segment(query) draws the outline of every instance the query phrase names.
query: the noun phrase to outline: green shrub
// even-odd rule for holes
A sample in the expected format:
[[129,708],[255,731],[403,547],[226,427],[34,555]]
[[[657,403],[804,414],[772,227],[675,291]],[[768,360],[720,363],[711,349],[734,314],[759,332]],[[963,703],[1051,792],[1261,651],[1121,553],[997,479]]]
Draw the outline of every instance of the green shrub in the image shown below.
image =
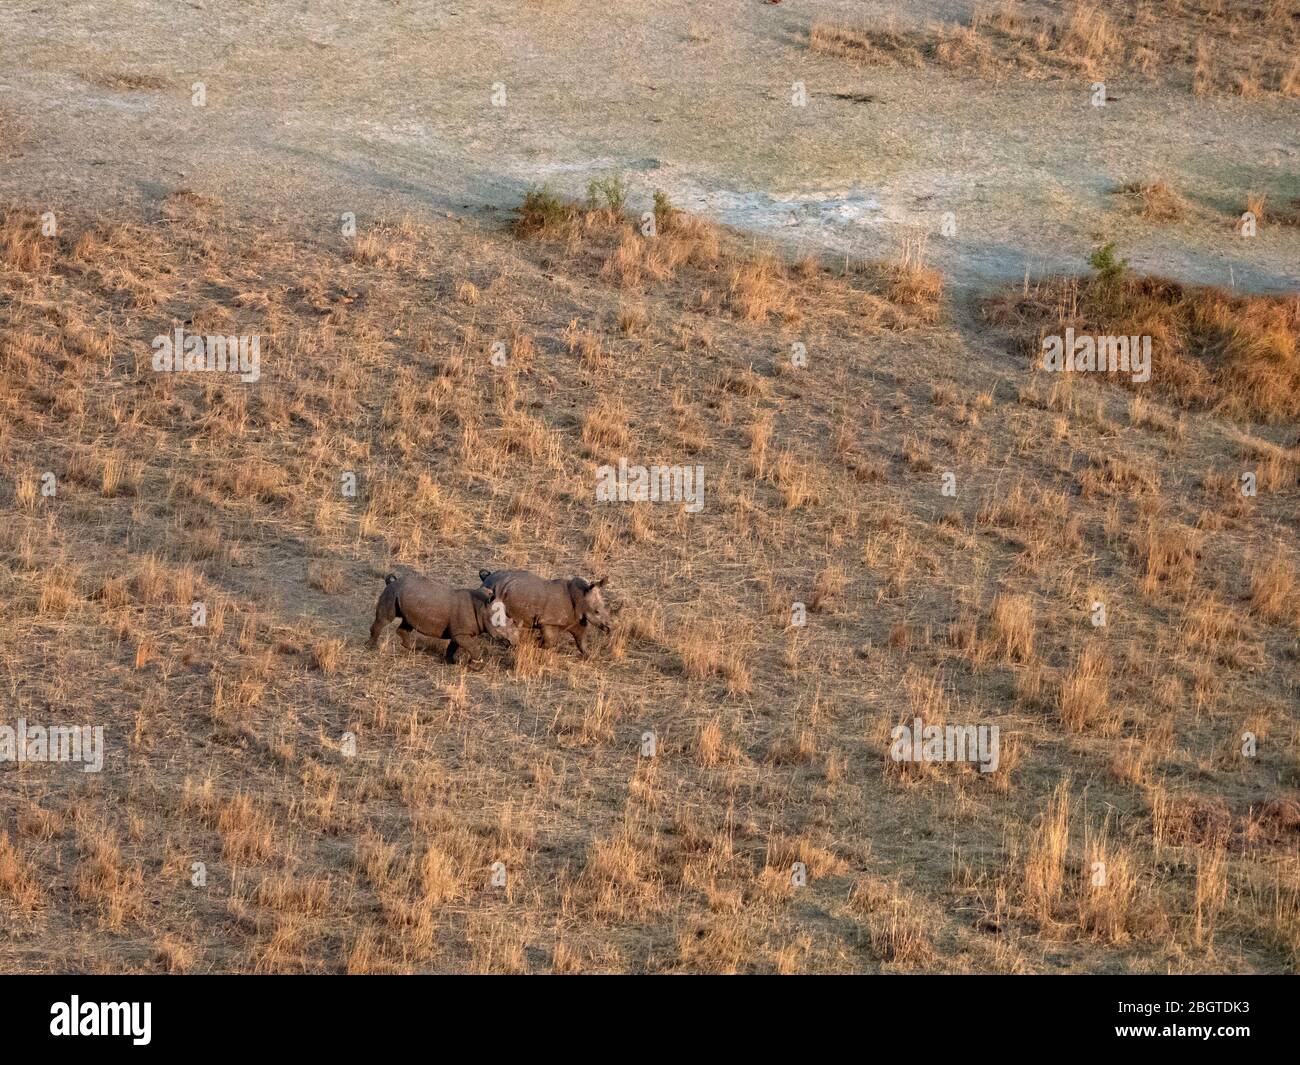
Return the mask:
[[1123,278],[1128,266],[1127,260],[1117,258],[1115,254],[1115,242],[1108,242],[1092,253],[1089,258],[1089,263],[1097,272],[1098,277],[1103,281],[1110,283],[1117,282]]
[[574,206],[564,201],[548,186],[529,190],[515,213],[514,227],[517,233],[524,234],[561,228],[571,220],[574,214]]
[[620,175],[611,175],[607,177],[590,181],[587,188],[587,205],[590,210],[606,209],[616,215],[621,215],[625,208],[628,192],[627,184]]
[[656,190],[653,195],[653,210],[657,232],[665,232],[670,228],[677,211],[666,194],[660,190]]

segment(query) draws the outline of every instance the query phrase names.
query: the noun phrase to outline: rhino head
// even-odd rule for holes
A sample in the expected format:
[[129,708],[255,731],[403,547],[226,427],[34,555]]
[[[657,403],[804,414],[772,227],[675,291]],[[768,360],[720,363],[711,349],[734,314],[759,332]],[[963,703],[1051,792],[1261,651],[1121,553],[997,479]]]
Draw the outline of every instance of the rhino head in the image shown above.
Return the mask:
[[481,587],[471,591],[481,631],[514,647],[518,645],[519,631],[517,623],[507,614],[504,603],[491,588]]
[[570,583],[570,592],[581,622],[594,625],[606,633],[610,631],[610,613],[601,590],[607,584],[607,577],[603,576],[591,582],[576,576]]

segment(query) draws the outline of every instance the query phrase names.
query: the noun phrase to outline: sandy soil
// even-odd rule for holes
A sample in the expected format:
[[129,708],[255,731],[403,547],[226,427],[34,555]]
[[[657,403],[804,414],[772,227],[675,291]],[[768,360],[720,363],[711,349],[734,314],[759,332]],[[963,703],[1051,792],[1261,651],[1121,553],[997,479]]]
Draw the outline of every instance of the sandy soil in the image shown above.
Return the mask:
[[[542,180],[578,192],[593,175],[621,171],[643,199],[660,187],[684,207],[797,244],[879,252],[914,225],[936,234],[945,210],[957,216],[957,237],[931,241],[932,255],[959,286],[1081,263],[1098,239],[1116,237],[1134,265],[1172,276],[1263,291],[1290,290],[1300,283],[1300,230],[1272,227],[1245,241],[1231,228],[1249,190],[1262,190],[1278,205],[1300,195],[1300,107],[1295,100],[1193,97],[1143,77],[1111,78],[1106,108],[1091,107],[1088,84],[1010,80],[997,84],[930,71],[866,68],[809,52],[802,38],[816,18],[860,22],[895,14],[902,22],[964,17],[969,5],[957,3],[672,2],[614,6],[596,18],[577,0],[427,4],[383,2],[205,4],[129,3],[5,4],[0,56],[0,104],[26,130],[4,160],[0,189],[34,199],[72,192],[93,204],[152,203],[182,185],[259,213],[294,215],[328,229],[342,212],[493,213],[516,202],[523,189]],[[1134,225],[1119,215],[1108,190],[1118,182],[1159,175],[1183,190],[1204,214],[1179,226]],[[150,75],[166,83],[157,89],[106,89],[108,75]],[[789,103],[795,80],[807,86],[807,107]],[[206,106],[191,104],[192,84],[206,85]],[[505,85],[505,107],[491,105],[492,86]],[[838,99],[836,93],[870,95],[872,103]]]

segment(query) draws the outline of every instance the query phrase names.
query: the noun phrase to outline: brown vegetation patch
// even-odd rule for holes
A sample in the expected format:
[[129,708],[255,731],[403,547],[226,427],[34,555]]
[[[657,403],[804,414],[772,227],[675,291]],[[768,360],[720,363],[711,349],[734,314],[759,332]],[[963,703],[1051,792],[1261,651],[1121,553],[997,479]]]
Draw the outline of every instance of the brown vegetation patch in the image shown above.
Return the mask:
[[933,65],[964,75],[984,77],[1014,75],[1036,78],[1101,78],[1127,72],[1167,79],[1195,93],[1226,92],[1248,97],[1263,94],[1300,95],[1300,22],[1285,0],[1176,0],[1157,6],[1137,0],[1100,4],[1086,0],[1052,3],[1041,13],[1013,0],[977,4],[968,24],[937,22],[920,29],[902,29],[894,23],[862,27],[814,21],[808,36],[811,50],[864,63],[890,63],[909,66]]
[[1086,277],[1056,277],[1011,291],[988,302],[984,310],[992,322],[1013,329],[1035,366],[1042,365],[1043,337],[1062,336],[1068,327],[1078,336],[1151,337],[1151,378],[1149,383],[1133,382],[1134,373],[1121,370],[1076,375],[1102,377],[1138,392],[1150,389],[1190,408],[1214,410],[1236,417],[1276,420],[1300,417],[1300,295],[1272,296],[1235,294],[1215,287],[1187,285],[1163,278],[1133,275],[1122,269],[1111,277],[1102,272]]
[[737,234],[670,207],[659,197],[653,234],[643,232],[644,224],[625,214],[620,199],[618,208],[567,201],[544,189],[530,192],[517,210],[512,228],[516,235],[564,245],[564,267],[588,274],[630,293],[656,292],[666,294],[683,308],[712,314],[723,311],[744,322],[798,324],[815,314],[821,324],[832,320],[844,326],[900,328],[937,321],[943,293],[942,275],[927,264],[924,239],[908,237],[893,260],[877,262],[845,260],[833,264],[807,258],[791,262],[766,249],[756,248]]

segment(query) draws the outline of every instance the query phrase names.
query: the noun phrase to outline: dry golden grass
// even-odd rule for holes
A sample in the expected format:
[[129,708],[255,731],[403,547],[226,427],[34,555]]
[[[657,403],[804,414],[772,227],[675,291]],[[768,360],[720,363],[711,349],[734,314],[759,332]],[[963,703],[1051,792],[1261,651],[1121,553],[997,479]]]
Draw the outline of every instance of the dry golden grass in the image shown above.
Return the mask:
[[1107,713],[1109,697],[1108,684],[1110,667],[1104,647],[1099,642],[1089,642],[1084,648],[1077,661],[1062,680],[1059,696],[1059,713],[1064,726],[1074,732],[1101,723]]
[[[566,248],[565,269],[598,277],[630,295],[664,294],[692,310],[708,313],[723,311],[748,324],[780,323],[797,327],[811,313],[847,326],[901,328],[936,322],[943,289],[942,275],[927,265],[924,237],[908,236],[892,259],[879,262],[842,260],[832,265],[809,258],[791,262],[704,221],[676,210],[661,213],[655,236],[644,236],[636,220],[620,211],[582,206],[543,189],[530,192],[513,219],[513,231],[519,236]],[[624,333],[643,333],[649,324],[641,307],[633,317],[634,327],[619,323]]]
[[1098,274],[1084,278],[1056,277],[1016,289],[987,302],[985,312],[990,321],[1014,330],[1022,340],[1026,354],[1040,364],[1042,338],[1073,327],[1076,335],[1150,336],[1152,347],[1150,382],[1133,383],[1131,374],[1120,372],[1103,375],[1124,387],[1163,394],[1192,409],[1213,409],[1232,416],[1271,420],[1294,419],[1300,410],[1300,296],[1253,296],[1126,273],[1112,280]]
[[0,836],[0,891],[18,912],[32,911],[41,897],[28,863],[14,848],[7,832]]
[[1265,559],[1254,564],[1249,575],[1249,592],[1251,609],[1266,620],[1276,622],[1288,619],[1300,625],[1300,586],[1298,582],[1294,563],[1283,551],[1277,550]]
[[1248,97],[1265,94],[1300,95],[1300,28],[1286,0],[1176,0],[1157,6],[1136,0],[1102,4],[1086,0],[1068,0],[1057,9],[1042,13],[1016,0],[976,4],[968,24],[933,22],[921,29],[901,28],[894,22],[862,27],[815,21],[808,32],[811,50],[868,64],[934,65],[959,74],[983,77],[1102,78],[1131,73],[1166,79],[1196,93],[1226,92]]
[[905,890],[895,884],[886,884],[864,879],[854,885],[849,905],[866,920],[868,941],[873,952],[881,961],[901,970],[928,968],[934,964],[935,952],[932,934],[924,915],[917,913]]
[[1128,203],[1132,210],[1145,220],[1163,222],[1182,221],[1192,210],[1186,200],[1164,179],[1158,178],[1148,182],[1128,182],[1113,190],[1115,194],[1120,196]]
[[[0,216],[0,653],[15,693],[4,718],[103,724],[104,773],[31,763],[0,772],[0,919],[23,932],[0,945],[5,970],[46,971],[52,964],[163,972],[707,972],[1288,970],[1300,947],[1294,706],[1296,468],[1291,424],[1242,432],[1213,412],[1180,419],[1155,395],[1127,408],[1086,382],[1055,392],[970,353],[914,240],[891,265],[792,261],[677,211],[662,210],[654,237],[610,209],[534,203],[521,235],[398,220],[337,242],[241,219],[183,190],[162,202],[155,222],[60,212],[60,237],[42,238],[30,210]],[[615,625],[586,662],[571,647],[492,649],[478,667],[446,666],[440,647],[364,646],[384,574],[405,567],[468,586],[483,565],[610,576]],[[150,338],[186,320],[263,338],[261,382],[152,372]],[[595,467],[615,459],[704,465],[706,508],[594,503]],[[1001,768],[892,761],[890,729],[921,715],[927,724],[1000,726]],[[1260,495],[1246,500],[1234,486],[1242,468],[1258,470]],[[789,366],[792,342],[807,344],[808,367]],[[956,471],[957,497],[940,494],[942,471]]]
[[1032,659],[1036,626],[1033,605],[1026,597],[999,594],[993,603],[989,625],[991,637],[996,653],[1002,657],[1024,662]]

